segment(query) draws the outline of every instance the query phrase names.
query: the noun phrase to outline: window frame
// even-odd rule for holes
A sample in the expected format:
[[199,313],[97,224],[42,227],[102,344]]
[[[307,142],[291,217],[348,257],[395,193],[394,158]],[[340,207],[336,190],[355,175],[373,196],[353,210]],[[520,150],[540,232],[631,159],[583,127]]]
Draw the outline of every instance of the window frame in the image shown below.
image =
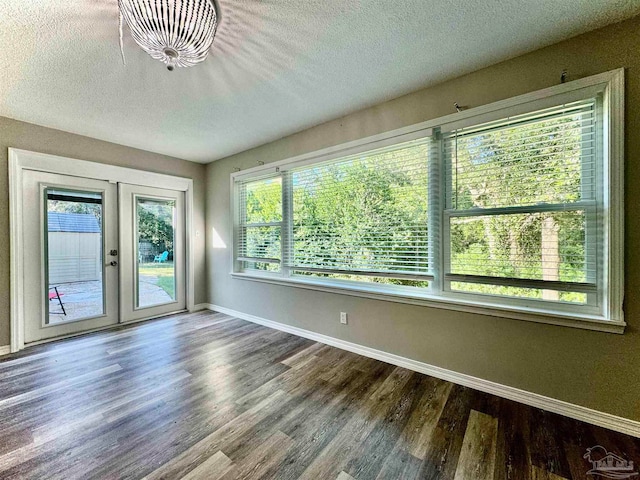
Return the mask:
[[[626,325],[623,318],[624,252],[623,158],[624,148],[624,69],[621,68],[449,115],[388,132],[287,159],[232,173],[230,177],[233,239],[230,251],[233,268],[230,274],[234,278],[261,281],[316,290],[488,315],[622,334]],[[447,228],[445,163],[439,132],[488,122],[602,94],[601,116],[603,125],[601,147],[602,153],[602,201],[597,204],[604,214],[602,238],[603,252],[597,280],[600,306],[565,304],[558,302],[450,291],[446,286],[445,265],[448,248]],[[288,221],[292,184],[289,169],[335,159],[430,136],[439,142],[439,159],[429,162],[429,252],[436,260],[430,288],[409,292],[403,287],[376,283],[317,278],[303,278],[292,276],[286,260],[287,242],[291,235],[292,223]],[[238,232],[238,181],[282,176],[281,268],[279,272],[243,271],[234,253]]]
[[[574,202],[560,202],[515,206],[463,209],[453,208],[448,192],[452,192],[453,186],[448,184],[449,177],[444,173],[445,192],[441,199],[443,203],[442,214],[442,261],[440,265],[442,269],[441,295],[453,298],[472,298],[480,301],[489,297],[499,298],[505,305],[536,307],[543,304],[545,310],[556,310],[560,312],[578,312],[582,314],[598,316],[604,302],[603,275],[602,268],[596,268],[595,288],[589,282],[577,283],[560,281],[530,280],[522,278],[484,277],[473,275],[451,273],[451,251],[450,246],[451,218],[478,218],[488,215],[504,215],[566,211],[570,212],[583,211],[585,216],[585,222],[596,222],[597,212],[604,204],[603,189],[594,185],[596,196],[592,199],[584,199]],[[541,299],[485,294],[455,290],[451,286],[452,282],[465,282],[465,277],[468,283],[511,286],[525,288],[543,289],[545,285],[558,287],[558,291],[582,292],[587,294],[587,301],[584,305],[559,302],[554,303]],[[597,223],[590,230],[585,229],[585,246],[602,243],[602,234]],[[598,86],[578,90],[580,99],[603,96],[603,91]],[[560,105],[576,101],[575,90],[565,94],[553,95],[554,104]],[[596,157],[606,159],[603,149],[602,140],[599,129],[595,134]],[[595,123],[603,122],[602,107],[605,98],[599,98],[595,104]],[[531,108],[525,104],[509,111],[513,116],[538,110],[538,106]],[[448,173],[447,158],[441,158],[441,168]],[[602,264],[599,247],[596,252],[595,264]],[[495,121],[505,118],[500,109],[495,114]],[[465,122],[452,122],[455,128],[466,126]],[[453,130],[449,125],[443,123],[442,130]],[[602,172],[597,172],[595,182],[602,177]],[[469,123],[470,127],[480,127],[477,122]],[[596,171],[600,166],[600,161],[596,160]],[[604,128],[601,133],[606,133]]]
[[[285,180],[278,174],[271,175],[263,175],[255,178],[247,179],[247,182],[239,183],[235,185],[236,191],[235,196],[236,200],[234,208],[234,215],[236,219],[234,223],[234,236],[233,246],[236,247],[238,240],[246,238],[248,228],[280,227],[281,254],[279,259],[267,257],[261,257],[235,256],[234,260],[236,264],[233,269],[241,270],[241,263],[244,262],[279,264],[281,272],[284,264],[282,255],[283,247],[283,239],[282,237],[285,224],[284,219],[284,207],[281,216],[281,221],[252,223],[246,221],[246,212],[242,211],[239,207],[240,192],[246,188],[247,183],[254,181],[260,181],[281,178],[281,194],[283,202],[284,198],[282,195],[283,189],[282,182]],[[250,269],[252,271],[258,272],[258,270]]]

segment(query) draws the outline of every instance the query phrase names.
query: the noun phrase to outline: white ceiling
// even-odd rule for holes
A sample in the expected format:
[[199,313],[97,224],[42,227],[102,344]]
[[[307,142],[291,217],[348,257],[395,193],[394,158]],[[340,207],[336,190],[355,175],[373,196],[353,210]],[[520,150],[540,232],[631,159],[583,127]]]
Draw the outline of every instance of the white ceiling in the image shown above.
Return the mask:
[[209,162],[403,94],[640,13],[640,0],[220,0],[222,22],[208,60],[197,67],[170,72],[136,46],[125,27],[126,66],[122,64],[118,41],[117,0],[2,0],[0,4],[0,115],[194,161]]

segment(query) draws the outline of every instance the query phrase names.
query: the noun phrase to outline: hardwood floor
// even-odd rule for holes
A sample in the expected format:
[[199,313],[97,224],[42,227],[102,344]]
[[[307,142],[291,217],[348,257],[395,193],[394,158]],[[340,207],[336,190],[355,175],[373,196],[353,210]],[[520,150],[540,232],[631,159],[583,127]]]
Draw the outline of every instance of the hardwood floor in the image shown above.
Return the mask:
[[234,479],[238,478],[311,479],[515,479],[585,479],[591,465],[582,457],[588,447],[598,445],[640,464],[640,440],[532,408],[377,361],[217,313],[203,312],[175,316],[35,347],[0,361],[0,478],[67,479]]

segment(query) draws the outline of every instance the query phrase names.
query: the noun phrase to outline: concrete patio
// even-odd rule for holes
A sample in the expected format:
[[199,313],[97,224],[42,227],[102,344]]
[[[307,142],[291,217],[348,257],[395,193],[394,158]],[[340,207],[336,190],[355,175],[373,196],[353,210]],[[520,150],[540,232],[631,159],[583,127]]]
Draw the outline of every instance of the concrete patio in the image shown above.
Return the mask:
[[[65,283],[55,285],[60,293],[66,314],[65,316],[56,298],[49,301],[49,324],[58,324],[101,315],[103,311],[102,299],[103,295],[102,280],[92,281]],[[142,307],[171,302],[172,298],[157,284],[158,278],[152,275],[140,275],[140,306]]]

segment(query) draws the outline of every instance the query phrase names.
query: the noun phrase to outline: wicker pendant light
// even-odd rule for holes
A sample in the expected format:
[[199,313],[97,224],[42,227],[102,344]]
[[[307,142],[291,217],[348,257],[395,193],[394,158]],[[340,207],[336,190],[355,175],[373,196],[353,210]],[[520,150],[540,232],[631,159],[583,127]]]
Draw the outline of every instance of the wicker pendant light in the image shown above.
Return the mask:
[[219,13],[213,0],[118,0],[121,18],[121,43],[122,41],[122,18],[126,22],[136,43],[152,57],[165,63],[170,71],[176,67],[191,67],[205,60],[213,42],[219,20]]

